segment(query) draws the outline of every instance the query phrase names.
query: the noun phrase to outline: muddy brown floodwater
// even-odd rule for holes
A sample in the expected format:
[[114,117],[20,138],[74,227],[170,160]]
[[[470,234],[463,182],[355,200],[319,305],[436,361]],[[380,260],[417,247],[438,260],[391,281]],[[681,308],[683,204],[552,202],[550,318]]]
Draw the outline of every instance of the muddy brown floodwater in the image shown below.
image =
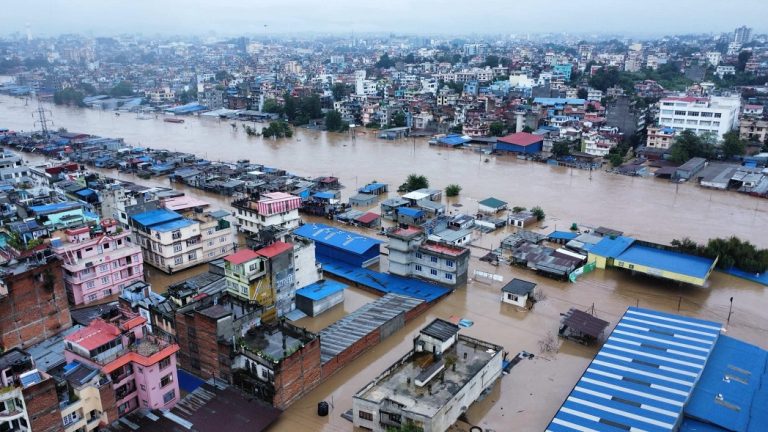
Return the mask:
[[[188,118],[184,124],[166,123],[159,119],[139,120],[126,113],[118,117],[110,112],[45,106],[52,111],[55,127],[125,139],[130,145],[191,152],[212,160],[248,159],[303,175],[337,175],[345,185],[344,198],[354,194],[356,187],[373,180],[389,183],[394,191],[409,173],[425,174],[435,189],[454,182],[463,186],[461,197],[448,202],[451,211],[475,212],[478,200],[493,196],[523,207],[542,206],[548,217],[536,230],[568,229],[572,222],[613,227],[645,240],[663,243],[685,236],[701,242],[711,237],[736,235],[768,248],[768,202],[732,192],[711,191],[689,184],[675,185],[665,181],[559,168],[498,156],[483,157],[473,151],[430,148],[424,140],[380,141],[373,132],[351,136],[298,129],[293,139],[272,141],[250,136],[218,119]],[[560,315],[570,307],[594,308],[598,316],[614,324],[628,306],[637,305],[722,322],[726,322],[730,297],[734,298],[728,334],[768,349],[768,295],[762,286],[715,272],[705,288],[690,287],[613,270],[592,272],[572,284],[553,281],[517,268],[492,266],[477,259],[512,230],[507,229],[477,237],[469,272],[480,270],[501,275],[506,281],[515,276],[537,282],[545,297],[531,312],[521,312],[500,303],[501,282],[485,283],[475,279],[459,289],[290,407],[271,431],[350,431],[351,424],[339,416],[352,406],[352,395],[406,352],[419,329],[434,318],[464,317],[475,323],[461,332],[502,345],[512,356],[525,349],[538,355],[522,362],[498,382],[490,394],[467,411],[468,422],[499,431],[542,431],[597,350],[564,341],[556,354],[539,353],[539,341],[557,330]],[[316,331],[373,299],[374,295],[350,287],[346,292],[345,302],[320,317],[302,319],[298,324]],[[0,126],[18,130],[32,130],[31,106],[25,106],[23,100],[0,95]],[[141,184],[171,186],[230,210],[228,198],[169,183],[166,178],[141,179],[108,171],[101,172]],[[168,284],[206,270],[204,266],[169,276],[148,267],[152,288],[161,293]],[[333,409],[328,417],[316,417],[317,402],[329,401]],[[460,423],[455,430],[468,429]],[[385,256],[380,268],[386,268]]]

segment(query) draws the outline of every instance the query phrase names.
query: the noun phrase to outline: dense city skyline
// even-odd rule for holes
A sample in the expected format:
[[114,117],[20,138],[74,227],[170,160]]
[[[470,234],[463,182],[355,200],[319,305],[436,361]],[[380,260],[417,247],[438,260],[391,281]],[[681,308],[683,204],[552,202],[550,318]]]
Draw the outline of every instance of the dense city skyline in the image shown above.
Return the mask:
[[[768,16],[768,3],[757,0],[747,0],[708,4],[704,15],[699,2],[689,0],[670,2],[652,0],[641,3],[627,2],[619,5],[607,0],[598,0],[586,8],[583,4],[557,0],[545,8],[533,3],[516,4],[495,0],[484,1],[481,5],[453,4],[431,0],[416,3],[404,0],[370,4],[346,0],[324,4],[322,8],[314,8],[314,3],[305,0],[284,2],[267,0],[254,4],[230,0],[207,2],[197,0],[184,2],[172,1],[155,2],[140,0],[121,4],[118,10],[113,3],[88,0],[76,0],[52,5],[47,0],[33,0],[17,4],[5,11],[4,34],[31,32],[31,36],[47,36],[65,33],[83,33],[97,35],[140,32],[155,34],[196,34],[249,35],[313,33],[369,33],[396,32],[416,34],[500,34],[553,33],[597,34],[618,33],[639,37],[689,33],[724,32],[742,24],[753,27],[758,33],[766,30],[761,17]],[[751,10],[749,14],[736,13],[744,10]]]

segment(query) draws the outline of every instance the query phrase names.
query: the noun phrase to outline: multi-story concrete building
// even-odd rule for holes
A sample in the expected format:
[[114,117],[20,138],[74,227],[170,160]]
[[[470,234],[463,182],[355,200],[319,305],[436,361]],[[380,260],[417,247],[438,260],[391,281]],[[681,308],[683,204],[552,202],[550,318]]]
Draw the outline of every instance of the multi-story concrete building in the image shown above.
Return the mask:
[[739,128],[740,138],[752,142],[765,143],[768,136],[768,120],[749,118],[745,118],[740,121]]
[[419,228],[410,227],[408,228],[397,228],[386,232],[389,239],[388,247],[389,253],[389,272],[393,274],[408,277],[418,277],[444,285],[451,286],[459,286],[466,283],[470,253],[469,248],[428,240],[423,230]]
[[226,256],[234,249],[231,225],[224,218],[228,212],[191,212],[189,217],[185,217],[178,213],[164,208],[152,210],[132,215],[128,218],[137,243],[141,246],[144,256],[144,262],[167,273],[171,273]]
[[240,231],[253,235],[257,234],[266,228],[289,231],[299,226],[300,219],[298,210],[301,206],[301,198],[284,192],[274,192],[263,194],[255,199],[245,199],[237,200],[232,203],[236,210],[235,215]]
[[63,261],[64,279],[69,303],[76,306],[90,303],[120,293],[124,287],[136,281],[143,281],[143,260],[140,246],[132,242],[130,231],[119,227],[115,219],[103,219],[98,227],[85,226],[64,230],[64,238],[54,238],[52,242],[53,252]]
[[582,135],[582,144],[581,151],[594,156],[605,157],[609,154],[611,148],[615,147],[618,143],[616,140],[605,136],[595,131],[590,131]]
[[666,127],[661,128],[659,127],[649,127],[647,130],[647,137],[646,146],[652,148],[665,149],[669,149],[674,142],[677,132],[674,128]]
[[645,129],[647,110],[642,108],[638,107],[636,103],[626,96],[620,96],[609,101],[606,107],[606,125],[612,127],[618,128],[621,133],[628,137],[634,134],[640,133]]
[[738,116],[741,102],[739,97],[670,97],[661,99],[658,117],[658,126],[671,127],[678,131],[691,130],[699,134],[708,133],[714,134],[718,140],[722,140],[724,134],[738,126]]
[[179,398],[176,356],[179,346],[148,334],[145,327],[147,320],[137,314],[121,311],[118,315],[108,321],[98,318],[85,327],[65,336],[65,347],[64,356],[67,362],[76,362],[97,368],[110,379],[117,408],[117,416],[121,417],[139,408],[156,409],[168,409],[173,407]]
[[71,432],[65,419],[63,422],[60,413],[55,382],[49,375],[36,369],[30,355],[25,351],[18,349],[12,349],[0,354],[0,430],[11,432],[58,432],[62,431]]
[[352,420],[355,426],[378,432],[384,432],[392,428],[397,429],[409,425],[425,432],[444,432],[489,388],[501,377],[504,354],[503,347],[459,334],[459,326],[437,318],[421,331],[414,341],[413,349],[353,396]]
[[16,264],[0,267],[0,348],[7,350],[14,347],[28,347],[69,328],[72,324],[62,274],[61,261],[49,251],[31,251],[32,255],[26,257],[22,255],[16,258]]

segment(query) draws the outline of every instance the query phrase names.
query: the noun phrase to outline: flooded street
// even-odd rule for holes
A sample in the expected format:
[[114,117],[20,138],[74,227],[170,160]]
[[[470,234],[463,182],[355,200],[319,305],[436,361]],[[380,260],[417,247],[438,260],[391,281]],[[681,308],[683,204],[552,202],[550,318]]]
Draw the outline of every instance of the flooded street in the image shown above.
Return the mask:
[[[541,206],[548,215],[539,231],[567,230],[572,222],[609,226],[645,240],[662,243],[686,236],[700,242],[712,237],[736,235],[768,248],[768,202],[733,192],[710,191],[691,184],[676,185],[660,180],[565,169],[498,156],[482,156],[471,151],[428,147],[425,140],[388,141],[377,139],[373,131],[352,140],[351,136],[298,129],[293,139],[273,141],[247,136],[241,128],[234,130],[227,120],[188,118],[184,124],[165,123],[161,119],[139,120],[128,114],[49,106],[56,128],[122,138],[130,145],[185,151],[213,160],[249,159],[253,162],[283,168],[300,175],[336,175],[346,187],[344,197],[354,194],[357,187],[373,180],[389,183],[392,191],[411,173],[427,175],[431,187],[441,189],[453,182],[464,188],[458,201],[463,207],[448,209],[474,213],[479,201],[492,195],[515,206]],[[573,284],[554,281],[515,267],[495,267],[476,259],[486,252],[473,247],[469,273],[479,270],[502,275],[505,282],[514,276],[538,283],[545,296],[530,312],[521,312],[499,302],[502,282],[486,283],[475,280],[443,300],[289,408],[271,431],[349,431],[353,427],[339,415],[351,407],[353,394],[411,348],[413,335],[433,318],[461,317],[474,321],[474,325],[461,332],[504,346],[511,356],[523,350],[537,354],[533,360],[524,360],[499,382],[486,399],[472,407],[466,415],[470,423],[501,431],[542,431],[597,350],[562,341],[559,353],[539,355],[538,341],[557,331],[560,315],[572,307],[595,309],[597,316],[614,324],[628,306],[648,307],[723,322],[729,316],[729,298],[733,297],[733,313],[726,333],[768,349],[768,295],[762,286],[715,272],[704,289],[609,270],[590,273]],[[297,322],[315,332],[373,299],[374,295],[350,287],[345,294],[345,303],[318,317]],[[25,106],[23,100],[0,95],[0,127],[21,130],[32,130],[31,106]],[[214,207],[230,209],[228,198],[170,183],[166,178],[141,179],[108,171],[101,172],[140,184],[170,186],[213,203]],[[161,293],[168,284],[207,270],[204,266],[167,276],[149,267],[152,288]],[[497,247],[510,228],[479,237],[474,244],[485,248]],[[329,417],[316,416],[317,402],[324,400],[332,404]],[[24,154],[31,161],[43,160]]]

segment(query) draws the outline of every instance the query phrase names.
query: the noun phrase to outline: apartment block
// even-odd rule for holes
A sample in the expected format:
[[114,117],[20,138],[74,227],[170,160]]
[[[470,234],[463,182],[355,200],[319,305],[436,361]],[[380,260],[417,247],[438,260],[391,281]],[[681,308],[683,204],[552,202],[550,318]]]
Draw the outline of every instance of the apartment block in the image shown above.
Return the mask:
[[139,408],[158,409],[168,409],[173,407],[179,398],[179,392],[176,359],[179,346],[149,334],[146,330],[146,318],[127,311],[121,311],[109,319],[98,318],[92,321],[89,325],[66,336],[64,356],[68,363],[75,362],[97,368],[110,379],[117,409],[117,416],[121,417]]
[[120,293],[124,287],[136,281],[144,281],[141,247],[133,243],[130,231],[120,227],[115,219],[104,219],[97,227],[85,226],[63,230],[64,238],[55,237],[52,241],[53,251],[63,262],[64,279],[69,303],[76,306],[91,303]]
[[240,231],[254,235],[267,228],[282,230],[291,230],[301,225],[298,210],[301,206],[301,199],[296,196],[282,192],[264,193],[255,199],[245,199],[237,200],[232,203],[236,210],[235,215]]
[[677,131],[692,130],[698,134],[711,133],[715,135],[718,140],[722,140],[725,133],[738,127],[738,116],[740,109],[740,98],[736,97],[668,97],[660,100],[660,110],[658,116],[658,125],[662,127],[671,127]]
[[469,248],[428,240],[422,229],[410,227],[408,228],[397,228],[387,232],[389,256],[389,272],[396,275],[407,277],[417,277],[448,286],[459,286],[466,283],[470,253]]

